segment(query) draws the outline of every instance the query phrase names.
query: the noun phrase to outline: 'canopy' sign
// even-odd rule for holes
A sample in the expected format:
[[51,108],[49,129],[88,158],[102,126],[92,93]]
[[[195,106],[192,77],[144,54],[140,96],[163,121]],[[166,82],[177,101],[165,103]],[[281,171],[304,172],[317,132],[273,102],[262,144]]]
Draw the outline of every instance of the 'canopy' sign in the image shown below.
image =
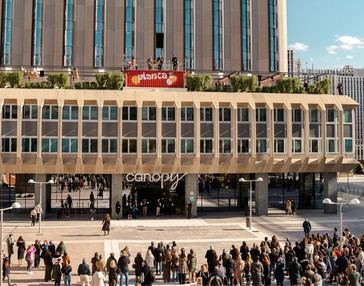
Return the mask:
[[144,183],[148,182],[153,183],[160,182],[161,188],[163,189],[166,183],[167,184],[171,184],[170,189],[170,190],[174,190],[177,188],[179,181],[183,179],[187,174],[188,173],[181,174],[171,173],[173,174],[164,173],[160,174],[156,173],[155,174],[145,173],[130,173],[126,175],[126,180],[128,183],[132,183],[136,182],[139,183]]
[[153,70],[129,70],[125,72],[126,78],[126,87],[142,87],[163,88],[184,88],[184,72],[180,71],[175,71]]

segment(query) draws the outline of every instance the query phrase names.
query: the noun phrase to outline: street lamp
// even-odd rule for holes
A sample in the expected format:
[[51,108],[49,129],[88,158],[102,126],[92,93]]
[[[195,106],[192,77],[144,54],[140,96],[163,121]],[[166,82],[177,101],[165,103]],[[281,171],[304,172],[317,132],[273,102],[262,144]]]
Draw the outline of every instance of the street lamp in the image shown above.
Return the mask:
[[2,266],[3,260],[2,262],[3,255],[2,257],[3,249],[3,212],[9,210],[13,209],[17,209],[21,207],[20,203],[16,202],[14,202],[10,207],[2,209],[0,209],[1,223],[1,229],[0,252],[1,259],[0,276],[0,286],[2,286],[3,279],[2,278]]
[[44,184],[50,184],[50,185],[54,184],[54,182],[53,178],[46,182],[36,181],[32,180],[34,179],[29,179],[28,182],[30,184],[38,184],[40,185],[39,192],[39,204],[38,204],[40,208],[39,221],[39,225],[38,232],[40,235],[41,231],[41,224],[42,214],[43,210],[41,206],[42,206],[42,189]]
[[249,183],[250,188],[249,191],[249,212],[250,228],[251,232],[252,230],[252,183],[255,182],[263,182],[263,179],[260,177],[259,177],[255,180],[246,180],[245,178],[241,178],[240,177],[239,182],[245,183]]
[[346,205],[358,205],[360,204],[360,200],[356,198],[351,199],[350,201],[342,202],[334,202],[329,198],[325,198],[322,202],[323,204],[334,205],[339,205],[340,209],[340,249],[342,249],[342,245],[343,241],[342,239],[343,227],[343,206]]

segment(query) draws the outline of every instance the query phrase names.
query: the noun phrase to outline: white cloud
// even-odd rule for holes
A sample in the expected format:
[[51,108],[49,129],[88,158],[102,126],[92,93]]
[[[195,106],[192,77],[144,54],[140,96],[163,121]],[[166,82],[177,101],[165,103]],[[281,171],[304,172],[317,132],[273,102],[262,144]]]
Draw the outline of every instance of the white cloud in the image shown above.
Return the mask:
[[337,50],[340,48],[336,45],[332,45],[327,47],[326,48],[327,52],[332,55],[336,55],[337,54]]
[[340,48],[344,50],[351,50],[355,48],[364,48],[364,40],[357,37],[345,35],[341,36],[337,36],[336,41],[340,44]]
[[309,46],[303,43],[297,42],[294,43],[289,45],[289,49],[292,49],[296,51],[300,51],[304,52],[308,50]]
[[353,57],[352,55],[346,55],[346,59],[350,60],[354,58]]

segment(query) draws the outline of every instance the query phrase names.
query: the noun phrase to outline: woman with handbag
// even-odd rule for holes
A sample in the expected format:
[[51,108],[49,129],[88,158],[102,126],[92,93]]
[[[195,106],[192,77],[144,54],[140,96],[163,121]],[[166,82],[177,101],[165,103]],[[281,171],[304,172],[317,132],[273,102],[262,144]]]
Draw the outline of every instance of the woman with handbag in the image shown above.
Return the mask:
[[102,230],[104,231],[104,235],[109,235],[111,220],[110,214],[108,213],[106,213],[103,220],[102,225]]

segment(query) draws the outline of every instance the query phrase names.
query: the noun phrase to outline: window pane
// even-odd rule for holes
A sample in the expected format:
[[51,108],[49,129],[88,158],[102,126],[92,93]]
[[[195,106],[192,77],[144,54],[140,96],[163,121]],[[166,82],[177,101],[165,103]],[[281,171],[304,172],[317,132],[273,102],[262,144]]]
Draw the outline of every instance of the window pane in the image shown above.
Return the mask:
[[111,106],[110,109],[110,120],[117,120],[117,107],[115,106]]
[[83,109],[83,120],[89,120],[89,106],[84,106]]
[[56,120],[58,119],[58,106],[51,106],[51,119]]
[[98,107],[96,106],[92,106],[91,109],[91,120],[98,120]]
[[30,106],[28,105],[24,105],[23,108],[23,119],[30,119]]
[[130,114],[130,120],[137,120],[137,108],[135,107],[130,107],[130,112],[129,110]]
[[122,142],[122,152],[124,153],[128,153],[128,141],[127,139],[123,139]]
[[175,141],[173,140],[169,140],[168,148],[167,152],[168,150],[168,153],[174,153],[175,151]]
[[77,153],[78,151],[78,140],[76,139],[71,139],[71,152],[73,153]]
[[347,123],[352,123],[352,111],[350,110],[344,110],[344,122]]
[[69,140],[67,139],[62,139],[62,152],[65,153],[69,152]]
[[345,153],[352,153],[353,151],[353,140],[351,139],[345,139]]
[[17,119],[17,106],[16,105],[12,105],[12,113],[11,118],[13,119]]
[[109,120],[109,108],[108,106],[104,106],[102,109],[102,116],[103,120]]
[[63,112],[62,116],[63,120],[69,120],[70,118],[70,106],[64,106],[63,108]]
[[150,138],[149,143],[149,153],[155,153],[156,151],[156,140],[151,140]]
[[50,119],[50,106],[46,106],[48,105],[44,106],[43,107],[43,113],[42,118],[45,119]]
[[89,139],[82,139],[82,152],[84,153],[88,153],[89,151]]
[[194,112],[193,108],[187,108],[187,120],[189,121],[193,121],[194,119]]
[[78,120],[78,107],[76,106],[72,106],[71,109],[71,119],[74,120]]
[[109,150],[108,149],[109,144],[107,143],[109,143],[107,139],[103,139],[102,142],[102,152],[104,153],[108,153]]
[[167,142],[167,140],[163,139],[162,142],[162,153],[166,153],[166,149],[168,148],[166,148]]
[[149,110],[149,120],[156,120],[156,108],[154,107],[150,107]]
[[129,142],[129,147],[130,153],[136,153],[137,151],[137,140],[135,139],[130,139]]
[[50,142],[51,146],[50,144],[50,151],[54,153],[57,152],[58,146],[58,139],[51,139]]
[[92,153],[97,153],[98,147],[98,140],[96,139],[91,139],[90,142],[90,148],[91,146],[90,151]]
[[116,153],[117,151],[117,140],[115,139],[110,139],[110,144],[109,142],[110,146],[110,153]]
[[175,120],[175,108],[169,108],[168,111],[168,120],[173,121]]
[[129,110],[127,106],[123,106],[122,111],[122,120],[128,120],[129,118],[128,119]]
[[148,107],[143,107],[142,110],[142,120],[148,120],[148,111],[149,113]]
[[148,140],[146,139],[142,139],[142,153],[148,153]]

